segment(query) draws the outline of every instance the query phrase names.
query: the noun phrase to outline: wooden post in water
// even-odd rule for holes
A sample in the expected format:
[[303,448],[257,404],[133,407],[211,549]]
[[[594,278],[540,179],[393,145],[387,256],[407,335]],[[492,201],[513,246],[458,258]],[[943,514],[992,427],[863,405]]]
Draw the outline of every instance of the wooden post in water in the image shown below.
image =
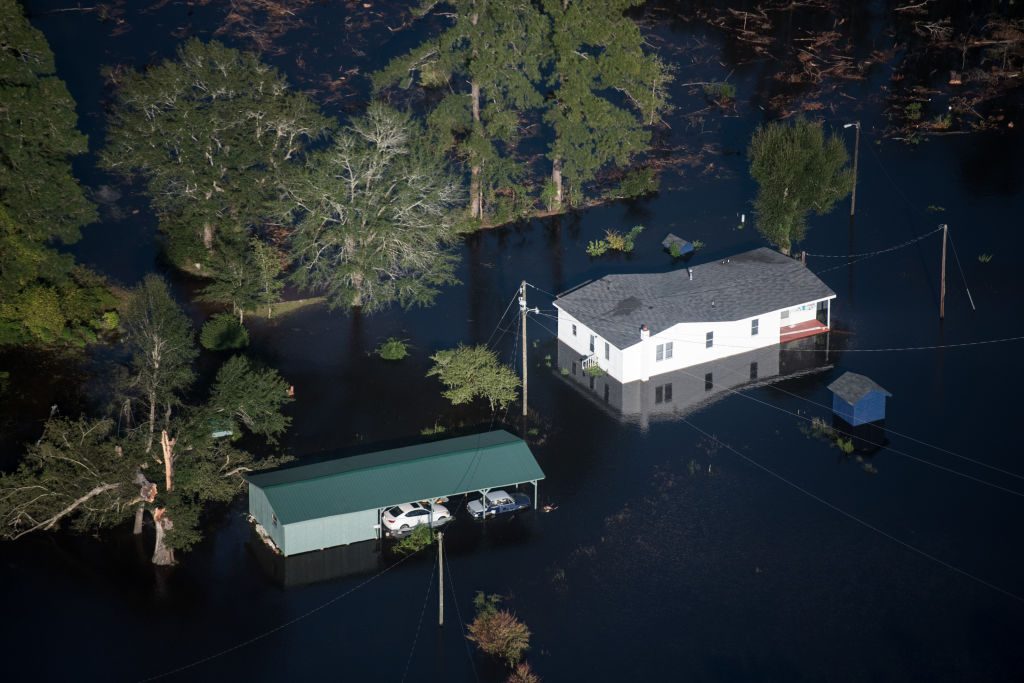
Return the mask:
[[801,261],[802,265],[806,266],[806,263],[807,253],[804,249],[802,252],[801,250]]
[[528,381],[527,358],[527,310],[526,287],[526,280],[521,281],[520,296],[521,324],[522,348],[522,410],[522,416],[526,418],[528,410]]
[[439,627],[443,627],[444,623],[444,575],[443,552],[443,532],[439,531],[437,535],[438,545],[438,564],[439,586]]
[[940,320],[944,320],[946,285],[946,262],[948,225],[944,224],[941,226],[943,230],[942,247],[941,271],[940,282]]

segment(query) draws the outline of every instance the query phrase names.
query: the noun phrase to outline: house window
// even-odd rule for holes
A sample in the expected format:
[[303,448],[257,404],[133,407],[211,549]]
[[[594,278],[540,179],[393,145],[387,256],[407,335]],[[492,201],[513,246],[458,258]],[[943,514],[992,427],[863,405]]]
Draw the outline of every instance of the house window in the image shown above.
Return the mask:
[[606,360],[610,360],[610,344],[607,342],[605,342],[604,349],[605,356]]
[[665,359],[669,359],[673,357],[673,342],[667,342],[665,345]]
[[604,386],[604,400],[607,404],[609,402],[610,394],[610,388],[609,384],[605,383]]
[[706,333],[706,348],[713,348],[714,331]]
[[660,344],[656,346],[656,362],[660,362],[660,361],[664,360],[664,344]]
[[705,391],[709,391],[713,389],[713,373],[705,373]]
[[750,369],[749,376],[750,380],[756,380],[758,377],[758,362],[750,362]]
[[758,335],[759,329],[759,320],[754,318],[751,322],[751,336],[754,336]]
[[589,352],[594,353],[596,346],[596,336],[594,335],[590,335],[589,342]]
[[668,403],[672,401],[672,383],[655,387],[655,404]]
[[788,310],[783,310],[780,315],[781,319],[785,320],[789,318],[789,310],[787,309]]
[[576,375],[577,365],[575,361],[573,361],[571,365],[571,366],[572,375],[575,376]]
[[595,386],[595,380],[594,376],[591,375],[589,378],[589,387],[592,391],[593,390]]
[[572,332],[572,336],[577,336],[577,327],[576,323],[571,325]]

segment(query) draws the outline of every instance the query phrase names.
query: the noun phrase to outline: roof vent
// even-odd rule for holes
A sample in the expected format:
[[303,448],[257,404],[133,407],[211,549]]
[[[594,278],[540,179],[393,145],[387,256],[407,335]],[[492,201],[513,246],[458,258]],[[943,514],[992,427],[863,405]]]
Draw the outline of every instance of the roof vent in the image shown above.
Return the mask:
[[692,281],[693,279],[693,273],[692,269],[688,267],[687,270],[689,280]]
[[642,341],[648,339],[650,335],[649,329],[646,323],[640,326],[640,338]]

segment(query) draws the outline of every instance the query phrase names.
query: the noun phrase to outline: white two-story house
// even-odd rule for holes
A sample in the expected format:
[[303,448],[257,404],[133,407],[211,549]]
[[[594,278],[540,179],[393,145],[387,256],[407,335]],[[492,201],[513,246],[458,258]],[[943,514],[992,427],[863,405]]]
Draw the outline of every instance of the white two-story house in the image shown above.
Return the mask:
[[831,302],[837,295],[800,262],[768,248],[760,248],[714,262],[682,268],[665,273],[609,275],[559,296],[553,303],[558,310],[558,339],[580,354],[583,367],[597,365],[619,382],[627,383],[757,349],[829,331],[831,320]]

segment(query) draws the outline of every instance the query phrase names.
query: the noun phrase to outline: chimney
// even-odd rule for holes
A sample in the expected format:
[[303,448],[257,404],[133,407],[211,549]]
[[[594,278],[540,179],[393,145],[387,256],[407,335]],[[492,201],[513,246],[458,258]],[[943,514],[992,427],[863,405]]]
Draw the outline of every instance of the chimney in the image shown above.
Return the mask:
[[691,268],[687,267],[687,270],[689,281],[692,281],[693,279],[693,273]]
[[641,341],[648,339],[650,335],[649,329],[647,325],[643,324],[640,328],[640,337]]

